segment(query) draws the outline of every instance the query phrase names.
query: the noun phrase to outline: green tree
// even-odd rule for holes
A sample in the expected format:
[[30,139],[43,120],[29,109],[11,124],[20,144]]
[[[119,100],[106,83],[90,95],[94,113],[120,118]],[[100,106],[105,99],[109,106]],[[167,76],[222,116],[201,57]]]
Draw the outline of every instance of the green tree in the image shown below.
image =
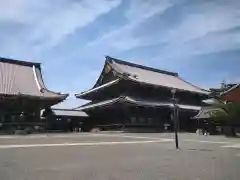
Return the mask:
[[240,125],[240,104],[232,103],[224,103],[219,101],[219,102],[213,105],[216,109],[217,108],[222,110],[214,111],[211,114],[211,120],[215,121],[215,122],[219,123],[219,122],[223,124],[227,127],[230,127],[231,129],[232,135],[235,135],[235,127]]

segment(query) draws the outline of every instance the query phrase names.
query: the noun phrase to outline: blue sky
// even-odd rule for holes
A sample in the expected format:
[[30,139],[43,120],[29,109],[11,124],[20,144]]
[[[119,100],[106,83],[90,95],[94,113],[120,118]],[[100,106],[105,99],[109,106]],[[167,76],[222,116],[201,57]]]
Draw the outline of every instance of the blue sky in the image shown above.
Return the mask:
[[203,88],[216,87],[223,80],[230,82],[240,82],[240,0],[235,0],[50,0],[1,0],[0,5],[0,56],[17,59],[42,62],[44,79],[48,88],[60,92],[72,94],[68,99],[57,107],[74,107],[84,102],[75,99],[74,94],[91,88],[101,71],[104,63],[104,56],[106,55],[158,68],[177,72],[185,79]]

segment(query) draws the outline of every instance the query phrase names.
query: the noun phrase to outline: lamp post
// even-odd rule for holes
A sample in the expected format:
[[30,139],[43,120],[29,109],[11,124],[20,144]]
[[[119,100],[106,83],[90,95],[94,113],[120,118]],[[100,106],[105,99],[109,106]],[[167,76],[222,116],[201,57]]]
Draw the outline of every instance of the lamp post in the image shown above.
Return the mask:
[[176,93],[176,89],[172,89],[171,92],[172,93],[173,105],[174,106],[173,109],[173,119],[174,125],[175,141],[176,149],[179,149],[178,136],[178,118],[176,114],[177,114],[176,111],[177,110],[176,101],[175,95]]

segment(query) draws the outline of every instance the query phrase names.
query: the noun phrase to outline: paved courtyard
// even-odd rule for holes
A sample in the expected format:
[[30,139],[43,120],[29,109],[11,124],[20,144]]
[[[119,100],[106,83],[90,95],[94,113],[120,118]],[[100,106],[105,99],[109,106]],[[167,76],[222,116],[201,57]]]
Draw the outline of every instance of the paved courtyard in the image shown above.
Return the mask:
[[67,179],[82,180],[164,180],[231,180],[240,180],[240,139],[234,138],[230,139],[222,136],[201,136],[186,133],[180,134],[180,149],[176,151],[172,133],[113,133],[99,133],[59,134],[41,135],[19,136],[0,136],[0,179],[3,180],[63,180]]

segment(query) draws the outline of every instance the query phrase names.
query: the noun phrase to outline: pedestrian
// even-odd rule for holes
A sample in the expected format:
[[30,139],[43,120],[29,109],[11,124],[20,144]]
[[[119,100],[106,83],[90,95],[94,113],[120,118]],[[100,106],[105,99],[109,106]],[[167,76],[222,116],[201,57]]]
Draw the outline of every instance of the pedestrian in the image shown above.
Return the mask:
[[203,131],[205,136],[209,135],[208,134],[208,122],[206,120],[204,123],[204,131]]

